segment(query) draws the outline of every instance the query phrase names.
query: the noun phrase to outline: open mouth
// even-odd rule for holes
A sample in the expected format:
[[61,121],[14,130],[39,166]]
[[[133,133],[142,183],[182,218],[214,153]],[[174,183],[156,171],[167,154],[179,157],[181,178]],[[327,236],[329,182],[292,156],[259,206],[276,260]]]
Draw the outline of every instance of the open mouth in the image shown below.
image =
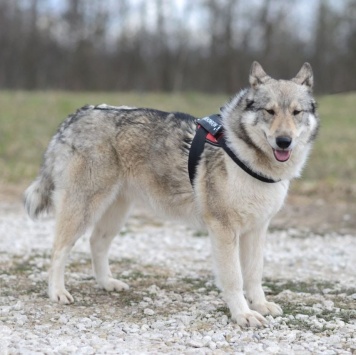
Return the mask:
[[275,155],[276,160],[280,162],[284,162],[288,161],[291,155],[292,151],[290,150],[281,150],[273,149],[274,157]]

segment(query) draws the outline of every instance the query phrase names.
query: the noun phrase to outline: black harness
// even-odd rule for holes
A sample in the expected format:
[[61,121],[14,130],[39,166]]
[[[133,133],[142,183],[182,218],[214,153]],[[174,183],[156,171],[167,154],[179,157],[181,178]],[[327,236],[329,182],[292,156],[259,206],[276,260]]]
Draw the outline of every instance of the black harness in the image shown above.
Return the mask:
[[221,116],[217,114],[212,115],[208,116],[197,120],[197,129],[190,148],[188,164],[189,177],[192,185],[193,186],[195,176],[198,163],[206,143],[223,148],[224,150],[237,165],[252,177],[266,183],[275,183],[281,180],[274,180],[253,171],[235,155],[227,145],[221,121]]

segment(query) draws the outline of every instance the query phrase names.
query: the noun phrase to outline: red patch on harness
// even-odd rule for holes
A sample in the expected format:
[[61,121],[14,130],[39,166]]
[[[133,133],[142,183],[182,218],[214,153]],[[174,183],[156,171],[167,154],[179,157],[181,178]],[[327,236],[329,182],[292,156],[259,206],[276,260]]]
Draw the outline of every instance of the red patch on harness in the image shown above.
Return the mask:
[[[214,144],[218,145],[218,139],[224,134],[222,133],[218,134],[216,137],[210,133],[207,133],[206,138],[206,140],[213,144]],[[198,129],[202,126],[201,125],[197,125]]]
[[206,140],[211,141],[209,142],[217,144],[218,142],[217,138],[215,137],[210,133],[208,133],[206,137]]

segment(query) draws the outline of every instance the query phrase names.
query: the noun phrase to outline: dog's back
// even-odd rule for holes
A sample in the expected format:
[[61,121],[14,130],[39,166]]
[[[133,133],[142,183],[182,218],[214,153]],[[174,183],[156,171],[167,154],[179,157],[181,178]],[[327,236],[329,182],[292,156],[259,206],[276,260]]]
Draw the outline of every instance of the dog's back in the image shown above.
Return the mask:
[[84,106],[64,121],[51,141],[45,155],[41,173],[25,193],[25,206],[30,216],[34,218],[43,212],[51,210],[53,200],[57,190],[73,191],[76,195],[81,188],[85,196],[89,198],[99,192],[120,190],[124,193],[130,192],[132,199],[150,200],[152,204],[163,212],[177,214],[180,208],[184,211],[193,200],[193,191],[189,181],[187,162],[190,146],[195,130],[195,117],[177,112],[171,113],[150,109],[100,105],[98,106]]

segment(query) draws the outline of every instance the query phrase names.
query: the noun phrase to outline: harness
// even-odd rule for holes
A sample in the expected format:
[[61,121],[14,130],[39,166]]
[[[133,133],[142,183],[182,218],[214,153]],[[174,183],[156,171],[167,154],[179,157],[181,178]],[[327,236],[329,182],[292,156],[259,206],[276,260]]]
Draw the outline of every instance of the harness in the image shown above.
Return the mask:
[[197,126],[196,133],[193,139],[189,153],[188,166],[189,176],[191,184],[193,185],[198,163],[203,152],[206,143],[222,148],[239,167],[251,176],[260,181],[267,183],[276,183],[280,181],[271,179],[261,174],[255,172],[239,159],[231,150],[227,145],[221,121],[221,116],[218,114],[214,114],[197,120]]

